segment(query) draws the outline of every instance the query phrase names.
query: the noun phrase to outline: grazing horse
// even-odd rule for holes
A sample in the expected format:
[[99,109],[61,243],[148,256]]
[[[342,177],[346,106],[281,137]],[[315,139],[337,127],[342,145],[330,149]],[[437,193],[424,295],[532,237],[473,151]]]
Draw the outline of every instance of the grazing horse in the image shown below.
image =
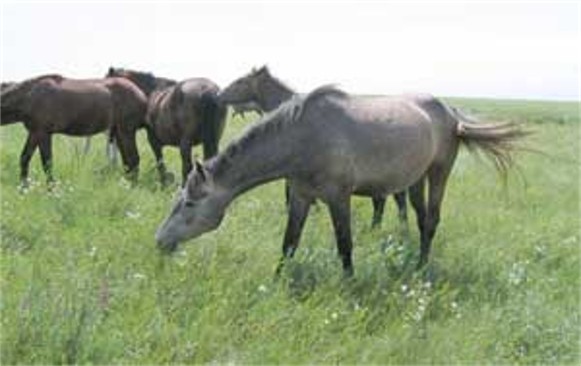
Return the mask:
[[[235,109],[251,103],[268,112],[276,109],[279,105],[297,95],[294,91],[272,75],[266,66],[264,66],[258,69],[254,69],[248,74],[234,81],[221,92],[220,97],[224,103],[232,104]],[[381,224],[384,211],[385,201],[385,196],[376,196],[372,198],[373,210],[372,227],[376,227]],[[397,205],[399,219],[403,226],[407,229],[407,216],[406,195],[405,191],[394,193],[393,197]],[[289,191],[287,186],[286,193],[288,202]]]
[[60,75],[55,74],[36,77],[4,88],[1,93],[1,125],[22,122],[28,131],[28,136],[21,155],[21,182],[26,186],[30,160],[36,148],[39,147],[43,168],[48,180],[52,182],[52,148],[51,135],[57,133],[74,136],[88,136],[105,131],[109,131],[111,138],[118,142],[124,166],[132,177],[137,177],[139,158],[135,137],[136,131],[145,125],[146,97],[134,84],[122,78],[81,80],[66,78]]
[[[353,274],[350,195],[359,195],[375,197],[401,191],[410,186],[410,199],[417,216],[421,245],[418,268],[427,263],[431,245],[440,217],[440,209],[448,177],[452,169],[460,145],[486,152],[503,175],[512,164],[512,153],[516,142],[526,134],[519,127],[512,124],[473,124],[458,112],[430,95],[412,99],[405,97],[366,97],[350,96],[333,87],[322,87],[303,97],[295,97],[265,117],[213,159],[196,165],[169,215],[157,230],[156,239],[160,248],[169,251],[174,250],[179,242],[199,236],[218,227],[229,204],[239,195],[255,187],[277,179],[286,179],[291,185],[288,218],[279,271],[285,259],[294,255],[310,206],[316,198],[328,205],[335,233],[338,250],[345,274],[349,276]],[[424,186],[427,181],[429,195],[427,205],[424,199]]]
[[224,128],[226,116],[226,107],[220,103],[218,98],[219,88],[214,82],[205,78],[193,78],[178,82],[169,79],[156,77],[149,73],[110,67],[106,77],[121,77],[129,79],[139,87],[148,97],[147,124],[148,139],[156,158],[158,169],[163,183],[166,176],[166,169],[163,160],[162,148],[166,145],[179,147],[182,160],[182,186],[186,182],[188,174],[192,168],[192,146],[203,143],[204,158],[207,159],[217,154],[219,146],[219,142]]

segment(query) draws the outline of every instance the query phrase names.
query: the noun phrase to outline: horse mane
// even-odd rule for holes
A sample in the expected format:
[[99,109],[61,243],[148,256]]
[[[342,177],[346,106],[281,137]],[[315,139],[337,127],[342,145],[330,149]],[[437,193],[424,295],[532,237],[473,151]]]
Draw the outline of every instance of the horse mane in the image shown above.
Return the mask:
[[39,82],[46,79],[51,79],[60,82],[65,78],[59,74],[45,74],[33,78],[27,79],[21,82],[16,82],[11,85],[7,86],[4,90],[1,91],[1,96],[2,104],[8,103],[13,98],[19,99],[25,94],[29,92],[31,88]]
[[118,68],[109,69],[115,73],[120,73],[122,77],[130,78],[128,76],[135,78],[136,83],[141,84],[137,86],[141,89],[144,87],[150,90],[141,90],[145,93],[148,94],[152,92],[157,89],[162,89],[171,86],[176,85],[177,81],[161,77],[156,77],[153,73],[149,72],[139,71],[130,69]]
[[332,85],[325,85],[314,90],[305,96],[296,95],[289,100],[283,103],[276,109],[266,114],[257,122],[252,125],[236,140],[229,144],[223,152],[213,159],[215,171],[221,171],[232,165],[235,157],[241,152],[246,150],[251,146],[255,144],[262,139],[271,138],[282,133],[291,126],[301,123],[304,110],[309,106],[324,97],[332,96],[333,97],[346,98],[348,94]]

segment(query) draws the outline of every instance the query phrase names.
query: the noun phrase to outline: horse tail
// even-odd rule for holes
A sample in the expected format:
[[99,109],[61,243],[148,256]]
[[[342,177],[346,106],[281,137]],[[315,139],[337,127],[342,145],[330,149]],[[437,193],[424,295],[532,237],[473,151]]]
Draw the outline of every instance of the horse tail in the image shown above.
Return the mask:
[[476,153],[479,151],[484,153],[493,163],[503,179],[506,179],[509,170],[514,164],[513,152],[523,149],[520,143],[522,139],[531,133],[518,124],[512,122],[498,123],[479,123],[475,120],[466,116],[456,109],[450,106],[452,114],[458,120],[456,133],[461,143],[471,152]]
[[200,131],[203,143],[204,153],[204,160],[214,156],[218,153],[219,145],[219,141],[223,132],[227,111],[226,107],[219,99],[217,91],[211,90],[206,90],[201,97],[201,126]]

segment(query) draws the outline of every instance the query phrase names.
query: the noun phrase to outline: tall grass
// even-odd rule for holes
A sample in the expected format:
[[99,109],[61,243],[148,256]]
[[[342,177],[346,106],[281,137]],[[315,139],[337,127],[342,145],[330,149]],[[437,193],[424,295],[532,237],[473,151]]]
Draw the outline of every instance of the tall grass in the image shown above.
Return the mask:
[[[219,363],[265,363],[524,364],[576,364],[580,363],[579,111],[575,103],[518,102],[453,99],[452,103],[482,118],[519,120],[537,131],[529,143],[546,154],[523,154],[518,157],[521,174],[513,174],[504,188],[491,166],[463,152],[456,163],[443,206],[442,221],[435,239],[428,277],[412,271],[419,252],[415,217],[411,215],[411,239],[402,236],[391,201],[381,230],[370,230],[371,212],[369,200],[353,198],[353,210],[355,279],[343,282],[328,213],[322,204],[311,211],[298,253],[277,282],[273,276],[286,223],[282,183],[278,182],[257,188],[235,201],[219,230],[186,244],[171,258],[158,254],[152,235],[169,208],[175,189],[160,189],[151,153],[142,134],[139,138],[142,158],[140,183],[132,188],[117,170],[107,166],[102,137],[87,157],[81,153],[83,141],[65,137],[55,138],[54,169],[60,183],[49,192],[36,156],[31,171],[34,182],[27,192],[18,191],[18,161],[25,134],[21,125],[0,128],[1,239],[0,360],[2,364],[92,363],[96,364]],[[253,117],[230,119],[223,144],[229,142]],[[180,162],[177,152],[166,149],[168,164],[179,177]]]

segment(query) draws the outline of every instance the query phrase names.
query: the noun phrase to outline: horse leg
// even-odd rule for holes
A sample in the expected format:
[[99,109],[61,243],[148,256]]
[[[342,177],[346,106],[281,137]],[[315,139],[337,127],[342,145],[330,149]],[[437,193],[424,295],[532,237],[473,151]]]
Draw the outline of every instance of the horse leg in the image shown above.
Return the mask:
[[138,168],[140,159],[139,154],[137,149],[135,132],[117,130],[116,136],[119,144],[119,148],[121,155],[122,160],[126,173],[131,181],[136,182],[138,175]]
[[39,137],[39,147],[43,169],[47,178],[47,182],[50,184],[54,181],[52,173],[52,139],[50,133],[42,133]]
[[28,187],[28,182],[29,164],[31,159],[38,144],[38,140],[35,133],[29,131],[25,144],[21,153],[20,160],[20,168],[21,172],[20,177],[22,187]]
[[193,167],[191,154],[192,148],[192,144],[189,140],[183,139],[180,144],[180,152],[182,160],[182,187],[185,186],[188,176]]
[[385,197],[381,196],[374,196],[373,198],[372,196],[373,211],[372,228],[375,228],[381,225],[386,200]]
[[304,225],[309,212],[312,201],[305,198],[299,195],[291,189],[287,182],[287,187],[289,192],[288,209],[288,215],[287,224],[283,241],[282,252],[282,256],[276,270],[276,274],[279,275],[287,258],[292,258],[298,246]]
[[327,203],[330,213],[336,238],[338,252],[341,259],[345,277],[353,277],[352,252],[352,239],[350,219],[350,199],[348,195],[346,196],[332,200]]
[[398,215],[401,229],[403,234],[407,236],[409,235],[408,221],[407,212],[407,206],[406,199],[407,195],[405,190],[394,194],[393,197],[395,201],[398,208]]
[[203,142],[203,148],[204,160],[206,160],[216,155],[218,150],[218,143],[215,136],[206,136],[207,140]]
[[161,143],[154,133],[152,129],[147,128],[146,133],[147,131],[147,136],[149,144],[154,154],[156,161],[156,165],[160,178],[161,186],[165,186],[167,182],[167,170],[165,164],[163,160],[163,150],[162,152],[163,147]]
[[423,243],[425,242],[425,229],[424,231],[426,216],[426,207],[424,194],[425,178],[426,177],[422,177],[421,179],[409,188],[409,192],[410,200],[416,214],[418,228],[420,235],[420,242]]
[[424,226],[424,234],[422,237],[421,244],[420,259],[417,267],[420,268],[427,264],[433,238],[440,220],[440,214],[441,204],[443,200],[447,181],[451,168],[451,164],[450,167],[446,167],[436,166],[430,169],[428,173],[429,189],[428,206]]

